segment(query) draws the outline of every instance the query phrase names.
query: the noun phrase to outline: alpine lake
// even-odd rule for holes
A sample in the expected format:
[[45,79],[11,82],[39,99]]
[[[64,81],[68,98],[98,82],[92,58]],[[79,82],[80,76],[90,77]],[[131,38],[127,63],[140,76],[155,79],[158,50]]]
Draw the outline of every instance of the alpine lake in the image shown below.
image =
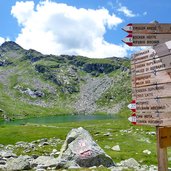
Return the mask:
[[54,124],[58,123],[75,122],[87,121],[96,120],[100,120],[113,119],[118,118],[114,115],[108,115],[96,114],[94,115],[63,115],[47,116],[37,117],[21,119],[18,119],[10,121],[0,121],[0,126],[5,125],[24,125],[29,123],[32,124]]

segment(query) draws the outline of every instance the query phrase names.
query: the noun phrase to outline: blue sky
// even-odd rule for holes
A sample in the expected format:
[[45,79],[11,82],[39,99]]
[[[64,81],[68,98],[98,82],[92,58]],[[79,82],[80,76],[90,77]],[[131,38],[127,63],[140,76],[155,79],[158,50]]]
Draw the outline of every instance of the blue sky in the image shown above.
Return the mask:
[[15,41],[26,49],[35,49],[45,54],[54,54],[59,55],[61,54],[80,55],[97,58],[117,56],[120,57],[129,57],[131,53],[137,50],[139,48],[131,48],[123,44],[121,40],[128,34],[121,29],[129,23],[148,23],[156,20],[161,23],[171,23],[171,0],[165,0],[164,1],[158,0],[106,0],[40,0],[29,1],[27,0],[0,0],[0,44],[7,40]]

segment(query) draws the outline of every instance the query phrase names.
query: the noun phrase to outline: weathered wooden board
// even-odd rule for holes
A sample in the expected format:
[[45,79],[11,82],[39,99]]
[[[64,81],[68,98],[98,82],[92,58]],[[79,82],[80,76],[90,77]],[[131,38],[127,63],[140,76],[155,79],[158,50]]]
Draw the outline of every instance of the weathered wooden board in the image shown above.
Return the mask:
[[171,97],[171,83],[168,83],[164,84],[158,84],[150,86],[148,86],[137,88],[132,88],[132,96],[133,98],[131,99],[138,99],[136,100],[143,99],[153,99],[157,97]]
[[143,125],[158,126],[171,126],[171,118],[164,118],[162,119],[158,117],[158,118],[153,119],[149,119],[137,118],[136,123],[138,125]]
[[165,126],[171,126],[171,41],[161,44],[149,49],[137,52],[138,53],[133,54],[131,64],[131,68],[132,72],[131,76],[132,84],[132,95],[136,102],[136,121],[137,125],[142,125]]
[[137,100],[136,107],[136,121],[137,125],[145,125],[162,126],[171,125],[171,98],[163,98],[159,99],[153,99]]
[[158,98],[160,99],[148,99],[136,100],[136,113],[140,112],[143,113],[143,112],[145,113],[154,112],[159,113],[157,112],[167,113],[165,114],[170,113],[171,113],[171,98],[160,98],[162,99]]
[[159,34],[166,34],[164,33],[170,34],[171,32],[171,24],[169,23],[131,23],[129,24],[123,28],[123,30],[129,33],[148,34],[158,33]]
[[150,60],[135,64],[131,66],[131,70],[132,74],[138,75],[140,74],[144,74],[150,72],[158,71],[171,68],[171,54],[169,55],[168,55],[161,57]]
[[151,120],[151,119],[155,120],[153,119],[163,119],[168,118],[166,119],[171,118],[171,112],[166,113],[160,112],[150,111],[143,113],[140,111],[136,113],[137,117],[137,119]]
[[169,41],[164,43],[163,43],[153,47],[154,48],[151,48],[139,51],[138,52],[133,54],[132,57],[131,64],[135,64],[141,62],[154,59],[160,57],[171,54],[171,50],[170,52],[171,46],[171,41]]
[[134,34],[130,34],[123,39],[122,41],[128,45],[131,46],[155,46],[155,45],[163,43],[167,41],[171,40],[171,34],[136,34],[132,33]]
[[163,148],[170,147],[171,145],[171,127],[163,127],[159,128],[159,140],[160,138],[159,144],[161,148]]
[[132,87],[134,88],[146,86],[151,85],[155,85],[156,83],[159,84],[166,83],[170,83],[171,81],[171,69],[166,69],[168,70],[165,70],[149,73],[141,75],[135,76],[137,75],[132,74]]

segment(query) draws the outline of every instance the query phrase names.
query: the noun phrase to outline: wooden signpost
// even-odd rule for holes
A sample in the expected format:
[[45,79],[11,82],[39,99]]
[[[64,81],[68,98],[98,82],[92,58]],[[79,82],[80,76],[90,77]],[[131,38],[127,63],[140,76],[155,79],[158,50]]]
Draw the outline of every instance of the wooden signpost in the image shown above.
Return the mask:
[[163,23],[163,24],[155,22],[156,23],[143,23],[143,24],[141,23],[137,24],[139,23],[133,24],[131,23],[124,27],[123,30],[129,33],[147,34],[151,34],[155,33],[162,34],[171,34],[171,24],[169,23]]
[[171,40],[171,34],[140,34],[132,33],[134,34],[130,34],[123,39],[122,41],[128,45],[131,46],[152,46],[156,45],[160,43],[163,43],[169,40]]
[[143,87],[133,88],[132,89],[132,95],[133,99],[138,99],[136,100],[143,99],[155,99],[156,97],[160,97],[162,98],[167,97],[171,97],[171,83],[165,83],[163,84],[157,84]]
[[156,71],[156,72],[164,70],[171,68],[171,54],[158,58],[154,58],[150,60],[139,63],[133,63],[132,61],[131,71],[134,75],[134,72],[136,72],[136,75],[142,74],[150,72],[152,72]]
[[145,75],[133,75],[132,78],[132,86],[133,88],[137,87],[141,87],[150,85],[154,85],[155,86],[157,84],[170,83],[171,81],[171,68],[170,68],[166,70],[158,71],[154,70],[153,72],[144,74]]
[[129,117],[129,121],[136,125],[150,125],[156,127],[157,143],[158,165],[158,171],[168,171],[167,147],[171,147],[171,24],[149,23],[151,24],[129,24],[122,29],[130,34],[123,40],[123,41],[130,46],[146,46],[153,45],[153,48],[147,49],[137,52],[132,55],[131,65],[131,69],[132,97],[136,103],[134,106],[134,113]]

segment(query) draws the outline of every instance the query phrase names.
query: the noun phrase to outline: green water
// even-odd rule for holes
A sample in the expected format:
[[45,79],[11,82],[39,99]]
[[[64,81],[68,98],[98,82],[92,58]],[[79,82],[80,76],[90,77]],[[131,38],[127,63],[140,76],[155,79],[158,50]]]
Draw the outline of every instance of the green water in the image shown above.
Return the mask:
[[0,121],[0,125],[23,125],[28,123],[43,124],[57,123],[74,122],[84,121],[93,120],[101,120],[110,119],[114,119],[115,117],[111,115],[101,115],[95,114],[97,115],[63,115],[49,116],[39,117],[23,119],[11,121],[10,122],[4,121]]

